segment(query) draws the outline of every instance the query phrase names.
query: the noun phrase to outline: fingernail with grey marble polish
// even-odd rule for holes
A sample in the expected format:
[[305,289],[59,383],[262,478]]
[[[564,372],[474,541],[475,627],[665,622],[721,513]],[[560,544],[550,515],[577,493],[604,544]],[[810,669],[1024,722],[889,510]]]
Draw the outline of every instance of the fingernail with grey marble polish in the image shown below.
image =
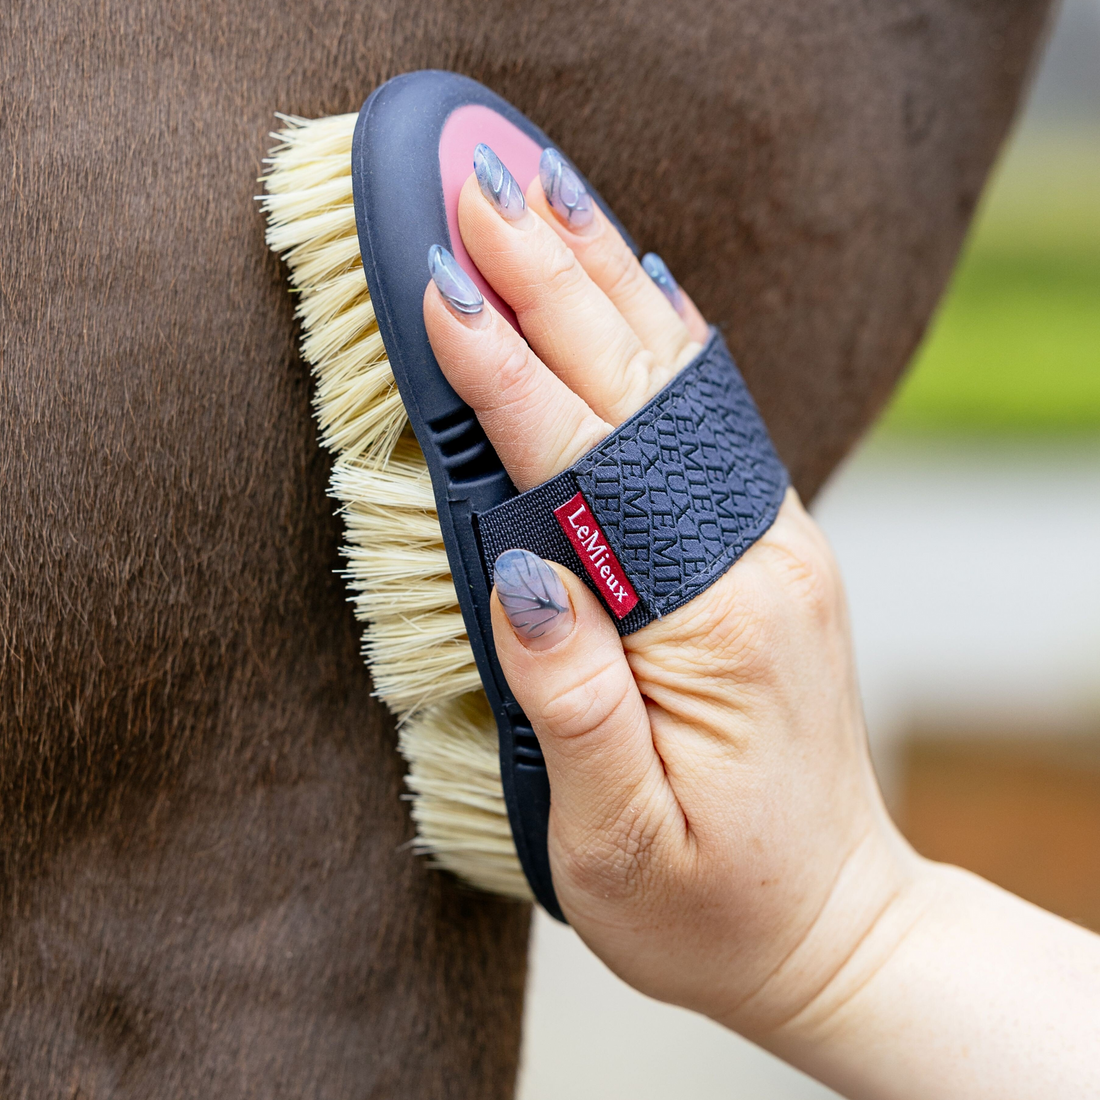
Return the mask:
[[545,649],[555,645],[569,634],[575,622],[575,614],[563,583],[551,566],[538,555],[523,549],[509,549],[497,558],[494,567],[494,582],[498,598],[518,638],[528,648]]
[[504,219],[511,222],[519,221],[526,209],[525,199],[517,182],[504,164],[488,145],[480,142],[475,149],[473,161],[475,176],[482,193]]
[[540,182],[551,208],[566,225],[574,229],[584,228],[591,223],[594,215],[594,206],[592,198],[578,176],[566,163],[558,151],[552,148],[545,148],[541,156],[539,167]]
[[651,252],[642,256],[641,265],[645,271],[667,297],[677,312],[681,312],[683,307],[683,295],[677,283],[666,264],[658,254]]
[[428,256],[428,264],[431,277],[440,293],[449,306],[460,316],[471,316],[480,313],[483,307],[483,298],[477,287],[448,250],[439,245],[431,245]]

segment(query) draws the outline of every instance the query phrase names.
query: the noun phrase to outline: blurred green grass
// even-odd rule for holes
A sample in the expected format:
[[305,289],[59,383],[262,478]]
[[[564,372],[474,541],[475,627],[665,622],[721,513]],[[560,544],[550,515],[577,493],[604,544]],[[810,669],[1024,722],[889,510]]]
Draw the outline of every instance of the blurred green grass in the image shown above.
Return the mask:
[[1046,434],[1100,431],[1100,135],[1065,134],[1017,140],[1003,159],[984,200],[946,297],[879,431],[885,434],[941,432],[956,434]]

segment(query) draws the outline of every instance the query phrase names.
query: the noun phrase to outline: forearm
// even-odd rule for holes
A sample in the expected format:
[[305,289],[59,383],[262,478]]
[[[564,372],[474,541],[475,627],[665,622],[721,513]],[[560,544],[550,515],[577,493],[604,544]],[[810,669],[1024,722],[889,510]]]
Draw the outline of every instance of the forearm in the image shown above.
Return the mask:
[[1043,1100],[1060,1096],[1100,1095],[1100,937],[1039,909],[964,871],[923,862],[919,872],[887,907],[828,985],[804,1010],[763,1040],[773,1051],[855,1100],[974,1100],[980,1098]]

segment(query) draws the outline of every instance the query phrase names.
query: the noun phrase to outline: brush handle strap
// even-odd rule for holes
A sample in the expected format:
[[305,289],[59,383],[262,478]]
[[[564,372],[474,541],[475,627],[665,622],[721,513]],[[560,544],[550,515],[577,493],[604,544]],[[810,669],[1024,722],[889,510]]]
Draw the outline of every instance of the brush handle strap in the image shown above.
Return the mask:
[[524,548],[565,566],[583,579],[609,610],[624,636],[685,604],[712,584],[772,525],[790,481],[755,404],[718,330],[712,327],[709,340],[699,355],[647,404],[570,468],[552,479],[476,517],[485,574],[491,578],[493,562],[507,549]]

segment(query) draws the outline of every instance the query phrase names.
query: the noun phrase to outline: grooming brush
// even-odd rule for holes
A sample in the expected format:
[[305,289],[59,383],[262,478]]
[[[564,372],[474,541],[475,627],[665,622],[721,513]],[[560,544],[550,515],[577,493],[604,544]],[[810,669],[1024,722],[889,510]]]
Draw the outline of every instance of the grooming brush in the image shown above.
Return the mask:
[[[515,492],[472,415],[435,368],[420,314],[430,245],[443,242],[491,302],[510,320],[513,314],[487,285],[466,253],[457,226],[457,201],[479,141],[490,145],[524,188],[537,174],[540,154],[551,141],[510,105],[472,80],[451,73],[427,71],[396,77],[375,91],[359,113],[312,120],[283,116],[264,178],[268,244],[288,265],[303,329],[302,354],[316,375],[314,406],[323,444],[335,458],[329,491],[340,503],[345,526],[345,577],[351,591],[376,692],[398,719],[399,746],[407,762],[418,851],[473,886],[523,900],[532,896],[513,836],[531,831],[530,813],[513,830],[505,788],[521,786],[513,800],[536,808],[533,825],[547,907],[556,912],[545,854],[545,821],[550,792],[537,741],[526,724],[506,723],[513,745],[498,742],[498,722],[485,692],[463,613],[477,615],[468,576],[456,591],[440,521],[441,513],[453,542],[454,510],[498,502]],[[428,461],[416,435],[430,438],[428,453],[446,496],[440,512]],[[393,376],[403,363],[409,382],[408,407]],[[488,586],[480,578],[482,616],[487,619]],[[410,408],[419,421],[416,434],[409,426]],[[427,360],[435,370],[416,371]],[[517,804],[512,819],[525,816]]]
[[[288,263],[303,328],[302,352],[317,377],[314,404],[323,442],[335,457],[330,492],[340,503],[345,525],[345,573],[364,632],[363,647],[377,694],[396,715],[421,852],[474,886],[515,898],[534,898],[561,920],[546,848],[551,789],[537,738],[502,675],[493,646],[490,613],[493,562],[507,548],[523,547],[571,568],[601,600],[623,635],[678,607],[714,582],[775,519],[788,479],[718,332],[672,383],[570,469],[519,495],[471,410],[447,383],[431,351],[421,315],[429,249],[444,243],[493,306],[515,325],[514,315],[482,278],[463,246],[457,223],[458,197],[479,143],[490,145],[525,191],[550,140],[509,104],[473,80],[447,72],[425,71],[398,76],[376,89],[358,114],[311,120],[284,116],[264,179],[269,246]],[[634,245],[600,197],[580,178],[611,223]]]

